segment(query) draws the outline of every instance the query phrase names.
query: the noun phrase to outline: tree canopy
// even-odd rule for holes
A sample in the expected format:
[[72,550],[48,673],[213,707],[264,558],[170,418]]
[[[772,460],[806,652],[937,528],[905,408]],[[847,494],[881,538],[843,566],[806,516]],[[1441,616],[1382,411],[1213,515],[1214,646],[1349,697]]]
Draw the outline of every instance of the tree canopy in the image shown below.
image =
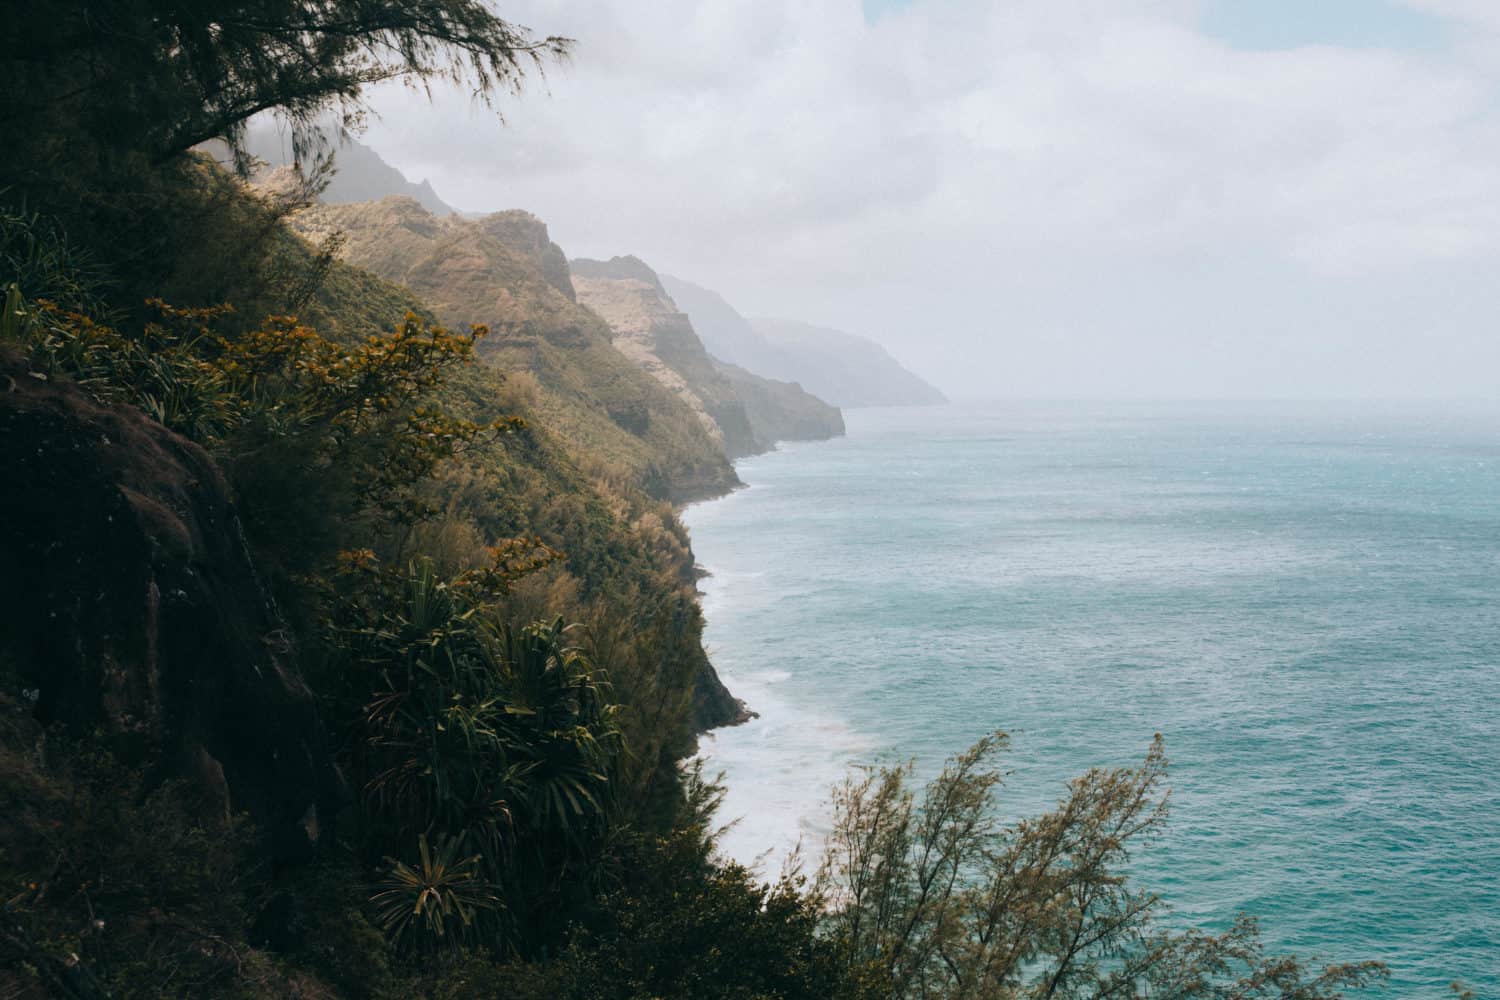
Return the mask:
[[995,998],[1123,998],[1333,1000],[1383,979],[1387,970],[1373,962],[1322,966],[1266,952],[1255,919],[1243,915],[1221,933],[1164,930],[1162,898],[1133,884],[1126,875],[1135,850],[1159,833],[1167,819],[1166,755],[1159,735],[1138,768],[1094,769],[1074,780],[1055,811],[1002,825],[997,800],[1004,776],[997,759],[1007,740],[997,733],[953,758],[919,796],[911,786],[911,767],[883,768],[848,779],[834,794],[835,816],[814,896],[824,917],[823,932],[834,947],[847,996],[944,1000]]
[[[40,216],[84,249],[115,284],[114,301],[134,310],[149,296],[202,307],[228,301],[264,312],[296,310],[297,303],[262,301],[283,215],[313,198],[327,163],[325,133],[357,129],[366,114],[369,85],[395,80],[423,90],[444,81],[466,88],[487,105],[569,51],[569,39],[540,35],[502,18],[483,0],[174,0],[37,0],[7,7],[5,48],[0,54],[0,123],[7,155],[0,157],[0,197],[20,217]],[[250,118],[271,114],[289,126],[298,162],[312,161],[296,197],[246,200],[191,153],[206,140],[225,141],[241,174],[252,165],[242,141]],[[252,225],[226,226],[226,221],[249,214],[264,217]]]
[[515,87],[547,58],[566,55],[570,42],[560,37],[536,37],[526,28],[504,20],[479,0],[323,0],[311,3],[294,0],[189,0],[162,4],[137,0],[42,0],[15,7],[7,17],[10,42],[0,60],[0,125],[26,136],[30,147],[50,132],[84,133],[115,149],[141,152],[158,161],[179,155],[207,139],[223,139],[238,151],[246,120],[267,110],[281,113],[293,126],[299,150],[305,148],[318,118],[332,112],[341,125],[355,124],[366,109],[361,95],[368,84],[402,79],[420,87],[444,79],[470,86],[481,101]]

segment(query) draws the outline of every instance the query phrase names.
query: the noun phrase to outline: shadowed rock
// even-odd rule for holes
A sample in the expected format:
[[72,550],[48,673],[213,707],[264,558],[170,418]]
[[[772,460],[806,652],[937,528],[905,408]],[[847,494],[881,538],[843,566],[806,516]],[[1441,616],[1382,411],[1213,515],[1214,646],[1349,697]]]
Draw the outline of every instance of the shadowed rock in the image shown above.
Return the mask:
[[297,670],[291,642],[253,567],[226,482],[206,451],[128,407],[105,407],[72,385],[40,380],[14,358],[0,357],[0,608],[0,651],[37,695],[36,713],[42,722],[62,722],[78,732],[101,731],[123,758],[195,780],[220,807],[248,811],[267,834],[274,856],[288,860],[308,855],[327,834],[327,823],[348,793],[327,749],[312,696]]

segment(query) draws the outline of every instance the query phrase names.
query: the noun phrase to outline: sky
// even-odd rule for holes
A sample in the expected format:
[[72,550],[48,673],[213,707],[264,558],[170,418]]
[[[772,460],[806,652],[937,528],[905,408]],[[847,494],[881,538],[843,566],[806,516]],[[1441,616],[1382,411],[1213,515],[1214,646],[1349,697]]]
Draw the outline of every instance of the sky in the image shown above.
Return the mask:
[[1500,2],[1488,0],[660,0],[519,1],[499,3],[501,14],[538,32],[575,38],[574,56],[497,103],[504,120],[455,90],[424,95],[388,85],[370,95],[378,115],[362,138],[412,179],[428,178],[447,202],[478,212],[521,207],[540,216],[569,256],[637,255],[659,270],[717,290],[743,313],[800,319],[870,336],[953,396],[975,398],[1377,398],[1493,396],[1500,362]]

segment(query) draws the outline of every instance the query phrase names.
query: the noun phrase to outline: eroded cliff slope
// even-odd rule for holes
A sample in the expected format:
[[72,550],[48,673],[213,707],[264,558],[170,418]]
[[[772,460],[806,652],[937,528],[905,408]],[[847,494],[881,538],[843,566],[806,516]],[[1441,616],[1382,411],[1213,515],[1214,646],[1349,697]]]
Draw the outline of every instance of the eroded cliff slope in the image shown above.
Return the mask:
[[720,441],[732,459],[769,450],[778,440],[822,439],[843,434],[844,426],[838,410],[792,384],[773,382],[743,369],[727,366],[708,354],[689,317],[678,308],[655,272],[640,259],[628,255],[605,261],[582,259],[572,261],[573,280],[580,301],[602,317],[614,331],[616,347],[691,407],[704,427]]
[[338,231],[345,235],[343,260],[414,291],[447,325],[484,324],[492,331],[481,347],[487,359],[508,372],[530,376],[536,388],[535,406],[549,426],[566,436],[577,448],[626,467],[652,495],[678,503],[720,494],[739,484],[727,455],[693,409],[615,348],[612,331],[599,317],[576,302],[562,251],[549,241],[545,225],[525,212],[503,212],[477,219],[435,216],[411,199],[395,196],[368,203],[313,206],[292,220],[298,230],[315,241]]

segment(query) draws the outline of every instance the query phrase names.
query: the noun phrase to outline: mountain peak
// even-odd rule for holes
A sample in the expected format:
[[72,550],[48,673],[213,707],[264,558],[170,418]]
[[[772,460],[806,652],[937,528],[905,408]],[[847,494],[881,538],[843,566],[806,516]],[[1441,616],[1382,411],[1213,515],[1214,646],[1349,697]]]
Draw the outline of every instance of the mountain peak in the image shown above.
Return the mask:
[[662,299],[671,302],[671,297],[657,273],[641,259],[632,255],[613,257],[606,261],[579,257],[570,262],[572,272],[577,276],[611,281],[633,280],[642,282],[654,289]]
[[[349,137],[331,143],[334,160],[334,173],[320,200],[330,204],[376,201],[390,195],[408,196],[434,215],[441,216],[455,214],[457,210],[445,202],[437,193],[429,181],[411,182],[400,170],[383,160],[375,150]],[[253,156],[263,161],[271,168],[289,167],[293,162],[290,138],[272,126],[252,127],[245,137],[246,150]]]

